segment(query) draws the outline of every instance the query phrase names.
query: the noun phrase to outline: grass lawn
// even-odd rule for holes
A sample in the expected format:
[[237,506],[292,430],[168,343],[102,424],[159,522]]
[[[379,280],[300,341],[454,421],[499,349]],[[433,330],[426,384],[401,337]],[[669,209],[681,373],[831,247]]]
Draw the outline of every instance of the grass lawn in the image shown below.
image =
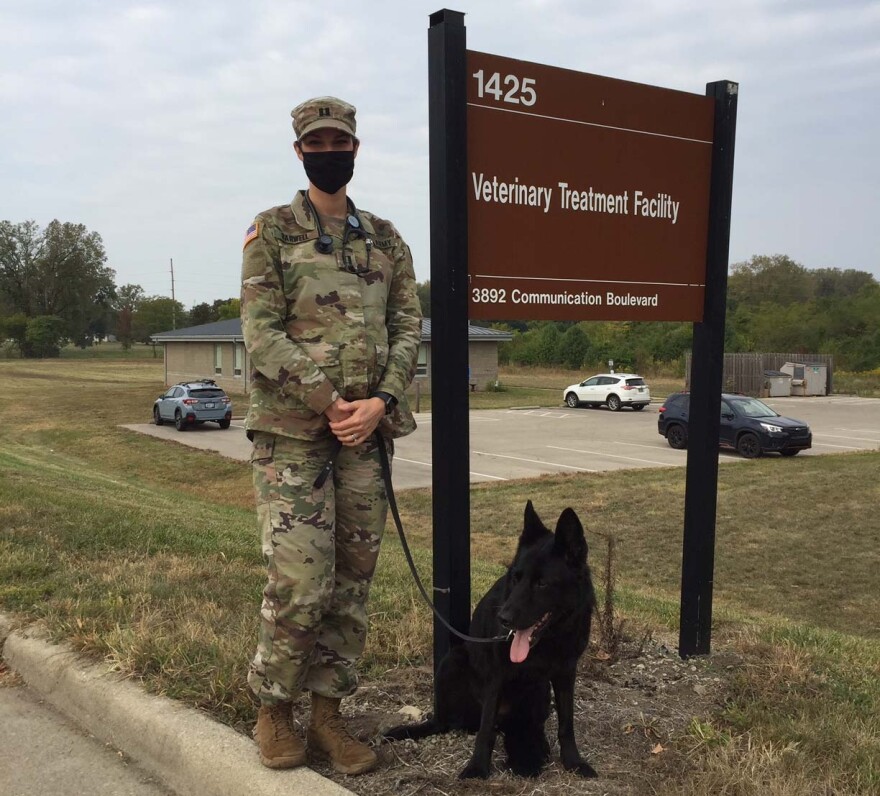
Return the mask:
[[[222,721],[243,729],[255,714],[243,677],[254,643],[263,570],[255,531],[249,470],[245,464],[120,429],[119,424],[148,420],[152,401],[162,390],[162,360],[64,358],[53,361],[0,360],[0,609],[25,621],[41,620],[54,635],[142,680],[148,688],[206,709]],[[742,655],[727,701],[680,740],[690,753],[687,777],[672,784],[669,793],[880,794],[880,452],[729,463],[719,474],[714,639]],[[601,569],[604,530],[614,529],[617,553],[617,602],[632,625],[673,633],[677,622],[684,472],[683,468],[553,476],[472,487],[473,594],[482,594],[512,555],[525,501],[530,498],[547,521],[572,504],[585,522],[594,568]],[[366,677],[378,678],[390,668],[430,662],[431,627],[390,527],[369,605],[373,624],[365,662]],[[422,577],[430,581],[430,491],[413,489],[397,496]],[[525,392],[547,389],[550,375],[521,372],[502,376]],[[520,396],[504,392],[481,394],[475,401],[512,401]],[[560,372],[560,388],[573,381]]]
[[875,397],[880,398],[880,369],[866,372],[855,372],[837,371],[834,375],[834,391],[838,393],[858,395],[865,397]]
[[130,348],[126,349],[119,342],[103,342],[85,348],[69,345],[62,349],[59,358],[64,359],[146,359],[162,361],[163,357],[163,349],[161,345],[154,346],[141,343],[134,343]]

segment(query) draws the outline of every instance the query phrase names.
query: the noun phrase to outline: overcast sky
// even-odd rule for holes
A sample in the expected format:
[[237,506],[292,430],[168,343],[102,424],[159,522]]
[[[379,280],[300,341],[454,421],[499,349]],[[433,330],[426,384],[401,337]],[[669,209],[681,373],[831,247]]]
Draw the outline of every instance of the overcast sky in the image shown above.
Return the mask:
[[[362,145],[350,193],[358,205],[393,221],[412,247],[419,280],[429,279],[427,80],[427,16],[445,6],[417,0],[359,2],[231,1],[0,0],[0,219],[79,222],[102,236],[118,284],[139,283],[149,295],[171,295],[170,260],[174,262],[176,298],[186,306],[238,295],[242,238],[257,211],[286,202],[306,182],[291,147],[290,108],[306,97],[333,93],[356,104]],[[468,49],[701,94],[707,82],[726,79],[740,83],[730,260],[736,263],[757,254],[785,253],[807,267],[856,268],[880,276],[880,2],[852,0],[729,0],[723,4],[694,0],[472,0],[448,7],[465,12]]]

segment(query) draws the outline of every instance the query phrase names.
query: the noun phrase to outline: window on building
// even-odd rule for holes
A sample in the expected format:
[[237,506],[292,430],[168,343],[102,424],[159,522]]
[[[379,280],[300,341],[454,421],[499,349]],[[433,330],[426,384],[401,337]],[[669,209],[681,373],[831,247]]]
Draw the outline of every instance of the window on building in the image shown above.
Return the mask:
[[416,372],[416,376],[428,376],[428,359],[427,344],[421,343],[419,349]]
[[220,343],[216,343],[214,347],[214,370],[215,374],[222,374],[223,370],[222,365],[222,346]]
[[244,347],[240,344],[234,344],[234,376],[239,377],[242,375],[244,355]]

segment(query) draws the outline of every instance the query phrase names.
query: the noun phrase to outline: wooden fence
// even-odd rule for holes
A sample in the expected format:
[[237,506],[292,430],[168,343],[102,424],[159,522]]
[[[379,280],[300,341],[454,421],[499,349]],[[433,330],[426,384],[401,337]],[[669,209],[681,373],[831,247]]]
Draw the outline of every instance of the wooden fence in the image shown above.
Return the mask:
[[[831,395],[833,384],[833,355],[785,353],[724,353],[722,392],[739,393],[758,397],[763,394],[766,381],[765,371],[778,371],[787,362],[809,365],[822,365],[827,367],[826,393]],[[685,360],[686,388],[690,390],[691,352],[686,352]]]

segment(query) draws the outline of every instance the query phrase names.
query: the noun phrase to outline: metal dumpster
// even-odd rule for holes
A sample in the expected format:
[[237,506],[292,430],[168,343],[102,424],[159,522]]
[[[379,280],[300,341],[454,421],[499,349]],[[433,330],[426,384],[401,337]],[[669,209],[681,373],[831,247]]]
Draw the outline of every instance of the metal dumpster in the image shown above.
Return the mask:
[[792,375],[791,388],[791,395],[810,396],[827,395],[827,365],[811,365],[787,362],[782,366],[781,371]]
[[792,376],[781,371],[765,370],[764,375],[763,394],[767,397],[789,397],[792,393]]

